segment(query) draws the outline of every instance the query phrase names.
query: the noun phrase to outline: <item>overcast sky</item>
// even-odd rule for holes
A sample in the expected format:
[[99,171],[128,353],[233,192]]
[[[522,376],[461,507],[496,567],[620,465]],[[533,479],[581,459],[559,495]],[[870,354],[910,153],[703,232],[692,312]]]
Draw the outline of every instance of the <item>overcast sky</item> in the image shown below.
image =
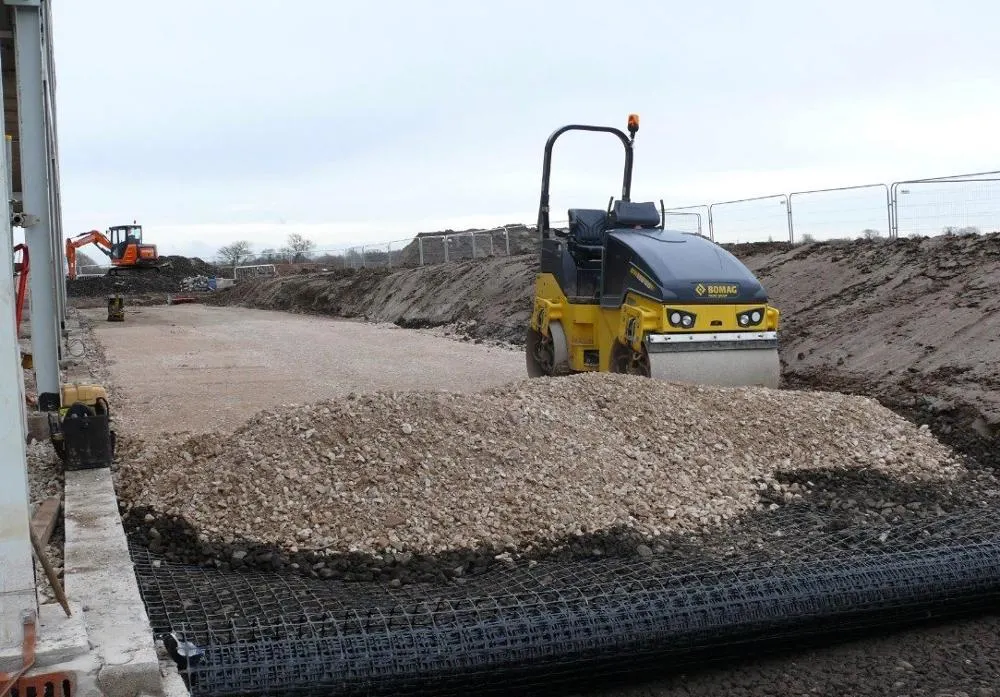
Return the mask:
[[[640,0],[622,4],[589,0],[382,0],[378,2],[213,0],[192,4],[123,0],[59,0],[53,3],[65,233],[138,220],[163,253],[212,255],[219,246],[243,237],[261,248],[280,247],[289,232],[302,231],[324,248],[400,238],[411,232],[533,220],[536,214],[542,147],[549,132],[570,121],[623,126],[629,111],[641,114],[633,197],[680,205],[813,188],[1000,169],[1000,40],[1000,6],[988,0],[687,2]],[[554,220],[570,205],[601,208],[620,187],[621,146],[607,136],[570,133],[559,142],[553,176]]]

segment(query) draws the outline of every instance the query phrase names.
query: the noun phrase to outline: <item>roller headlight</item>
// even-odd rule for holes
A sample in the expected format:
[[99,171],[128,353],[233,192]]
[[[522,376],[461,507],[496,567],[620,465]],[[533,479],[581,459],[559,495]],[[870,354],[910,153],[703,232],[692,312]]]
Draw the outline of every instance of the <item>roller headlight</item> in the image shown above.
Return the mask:
[[695,324],[696,320],[696,315],[687,311],[674,309],[667,309],[667,319],[670,325],[675,328],[691,329]]
[[757,309],[748,310],[737,314],[737,321],[740,327],[750,327],[760,325],[765,316],[764,308],[755,308]]

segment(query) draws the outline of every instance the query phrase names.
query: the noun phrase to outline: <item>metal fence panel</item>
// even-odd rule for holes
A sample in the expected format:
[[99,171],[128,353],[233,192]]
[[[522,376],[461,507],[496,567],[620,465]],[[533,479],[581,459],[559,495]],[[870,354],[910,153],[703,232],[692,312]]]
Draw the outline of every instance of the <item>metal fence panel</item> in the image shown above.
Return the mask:
[[785,194],[772,195],[709,204],[709,216],[712,238],[718,243],[740,243],[778,241],[788,241],[791,237],[787,198]]
[[892,187],[895,230],[898,236],[932,236],[947,233],[984,233],[1000,231],[1000,171],[983,175],[964,175],[943,179],[933,179],[894,183]]
[[891,237],[889,186],[883,184],[872,184],[797,192],[789,194],[792,225],[792,241],[808,242],[835,239]]
[[708,224],[709,218],[709,207],[705,205],[668,209],[664,211],[666,229],[682,232],[699,234],[707,237],[712,238],[712,230]]

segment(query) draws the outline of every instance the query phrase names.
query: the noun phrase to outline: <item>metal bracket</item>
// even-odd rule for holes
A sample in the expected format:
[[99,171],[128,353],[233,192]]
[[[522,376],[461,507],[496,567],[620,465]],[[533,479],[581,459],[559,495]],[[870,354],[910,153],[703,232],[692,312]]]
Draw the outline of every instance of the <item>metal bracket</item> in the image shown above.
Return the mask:
[[23,213],[14,213],[11,217],[11,225],[14,227],[29,228],[35,226],[39,221],[38,216],[31,214],[21,212]]

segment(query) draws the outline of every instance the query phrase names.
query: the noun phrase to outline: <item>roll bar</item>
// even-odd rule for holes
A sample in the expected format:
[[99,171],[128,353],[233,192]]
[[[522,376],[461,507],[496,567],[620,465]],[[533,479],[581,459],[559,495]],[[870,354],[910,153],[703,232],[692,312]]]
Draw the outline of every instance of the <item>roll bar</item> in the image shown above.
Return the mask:
[[639,126],[639,119],[637,114],[630,114],[628,118],[628,127],[629,135],[614,127],[574,124],[563,126],[552,133],[547,140],[544,149],[541,190],[537,226],[541,239],[546,239],[550,237],[549,194],[553,146],[557,139],[565,133],[572,130],[607,133],[614,135],[622,142],[625,152],[622,193],[621,201],[630,202],[630,196],[633,162],[634,142]]

